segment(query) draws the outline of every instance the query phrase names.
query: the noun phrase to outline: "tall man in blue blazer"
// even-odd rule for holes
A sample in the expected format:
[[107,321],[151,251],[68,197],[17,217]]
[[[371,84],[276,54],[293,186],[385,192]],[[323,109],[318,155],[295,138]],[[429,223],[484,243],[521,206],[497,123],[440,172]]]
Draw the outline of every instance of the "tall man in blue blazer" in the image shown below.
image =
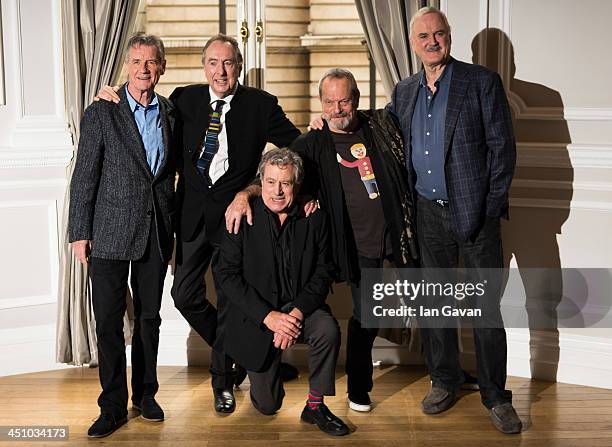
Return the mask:
[[[500,228],[500,217],[508,217],[508,192],[515,168],[516,150],[509,107],[500,77],[486,68],[458,61],[450,56],[451,38],[450,27],[444,14],[435,8],[427,7],[417,11],[410,24],[410,42],[423,64],[424,70],[396,84],[389,108],[398,118],[403,132],[410,182],[416,206],[416,231],[422,258],[422,266],[426,268],[455,268],[460,256],[467,268],[503,268]],[[505,433],[519,433],[523,427],[511,403],[512,393],[505,389],[507,352],[506,333],[502,327],[474,328],[474,335],[479,385],[483,404],[488,408],[491,419],[497,429]],[[423,328],[421,334],[433,387],[421,403],[425,414],[441,413],[451,407],[464,378],[458,357],[457,329]]]
[[146,420],[159,421],[164,419],[163,411],[154,398],[158,388],[156,372],[162,292],[168,261],[172,253],[175,170],[174,156],[171,147],[173,139],[174,111],[170,102],[153,91],[165,68],[164,45],[156,36],[137,34],[129,40],[125,61],[129,81],[117,91],[121,100],[118,104],[105,101],[95,102],[86,109],[81,124],[81,133],[75,168],[70,187],[69,236],[76,257],[83,263],[89,262],[99,358],[99,373],[102,391],[97,401],[102,413],[87,433],[91,437],[106,437],[127,421],[128,396],[123,318],[125,312],[128,277],[130,272],[135,319],[132,341],[132,402]]

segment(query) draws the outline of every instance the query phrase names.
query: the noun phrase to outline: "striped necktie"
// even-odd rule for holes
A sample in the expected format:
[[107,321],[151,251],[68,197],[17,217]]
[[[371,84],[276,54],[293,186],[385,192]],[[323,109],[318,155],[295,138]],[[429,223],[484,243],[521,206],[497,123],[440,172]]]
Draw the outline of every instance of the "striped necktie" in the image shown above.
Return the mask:
[[201,157],[198,160],[196,165],[199,173],[209,184],[212,183],[208,174],[208,170],[212,160],[218,149],[218,136],[221,129],[221,123],[220,123],[222,112],[222,108],[225,103],[223,100],[217,100],[215,108],[211,116],[208,129],[205,136],[204,146]]

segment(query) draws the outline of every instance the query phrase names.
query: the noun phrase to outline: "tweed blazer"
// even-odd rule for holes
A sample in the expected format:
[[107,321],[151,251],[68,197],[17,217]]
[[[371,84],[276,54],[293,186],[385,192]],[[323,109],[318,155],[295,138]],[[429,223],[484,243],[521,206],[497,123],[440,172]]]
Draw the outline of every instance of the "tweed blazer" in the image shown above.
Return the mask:
[[[486,217],[508,217],[508,191],[513,177],[516,159],[516,148],[509,106],[499,74],[481,66],[466,63],[452,59],[453,69],[446,113],[444,144],[445,163],[444,168],[454,233],[462,241],[468,240],[476,234]],[[416,174],[412,165],[411,122],[417,98],[422,71],[396,84],[388,108],[399,120],[403,135],[412,194],[416,195],[415,188]]]
[[[81,122],[81,131],[75,167],[70,186],[69,226],[69,241],[92,240],[92,257],[119,260],[136,260],[142,257],[145,251],[151,228],[156,228],[162,259],[168,260],[172,253],[172,244],[175,184],[175,157],[172,149],[174,118],[173,106],[166,98],[158,95],[164,145],[164,162],[154,177],[146,160],[144,146],[123,87],[118,92],[121,100],[119,104],[105,101],[95,102],[88,107]],[[150,225],[154,217],[156,225]]]

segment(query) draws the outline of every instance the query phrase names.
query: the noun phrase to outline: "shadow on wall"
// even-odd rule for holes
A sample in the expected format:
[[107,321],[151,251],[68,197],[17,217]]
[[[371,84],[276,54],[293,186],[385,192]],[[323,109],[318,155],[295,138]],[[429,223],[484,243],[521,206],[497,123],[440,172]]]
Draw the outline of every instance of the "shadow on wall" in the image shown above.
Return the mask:
[[[564,107],[560,93],[546,86],[515,78],[516,70],[514,48],[508,36],[498,28],[490,28],[479,33],[472,40],[473,61],[500,73],[510,101],[517,144],[517,166],[510,194],[510,220],[503,222],[502,230],[505,264],[509,265],[513,255],[518,266],[526,295],[530,330],[530,358],[531,378],[556,381],[559,358],[559,338],[556,308],[563,295],[563,287],[559,249],[557,238],[569,216],[572,197],[574,173],[567,147],[571,142],[568,126],[563,117]],[[544,328],[540,322],[535,322],[533,309],[542,309],[543,304],[548,310],[549,320]],[[532,268],[547,268],[546,273],[533,274]]]

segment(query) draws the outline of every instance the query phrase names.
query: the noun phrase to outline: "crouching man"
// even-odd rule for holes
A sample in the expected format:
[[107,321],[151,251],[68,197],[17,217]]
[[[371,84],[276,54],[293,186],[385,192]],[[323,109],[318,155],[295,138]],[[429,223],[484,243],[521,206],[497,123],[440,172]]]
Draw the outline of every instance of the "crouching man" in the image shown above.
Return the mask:
[[335,394],[335,368],[340,345],[340,329],[325,301],[332,281],[333,270],[328,251],[328,232],[325,213],[319,211],[306,218],[295,200],[303,177],[303,163],[298,155],[287,149],[273,149],[263,155],[258,170],[262,185],[262,194],[253,203],[253,225],[242,223],[238,234],[226,233],[221,246],[219,274],[222,288],[229,300],[225,346],[226,353],[246,368],[251,385],[250,392],[252,403],[262,414],[273,415],[281,406],[285,394],[279,372],[282,351],[298,342],[309,344],[309,389],[307,403],[301,415],[303,421],[317,425],[321,431],[334,436],[347,435],[349,430],[342,420],[333,415],[323,402],[323,396]]

